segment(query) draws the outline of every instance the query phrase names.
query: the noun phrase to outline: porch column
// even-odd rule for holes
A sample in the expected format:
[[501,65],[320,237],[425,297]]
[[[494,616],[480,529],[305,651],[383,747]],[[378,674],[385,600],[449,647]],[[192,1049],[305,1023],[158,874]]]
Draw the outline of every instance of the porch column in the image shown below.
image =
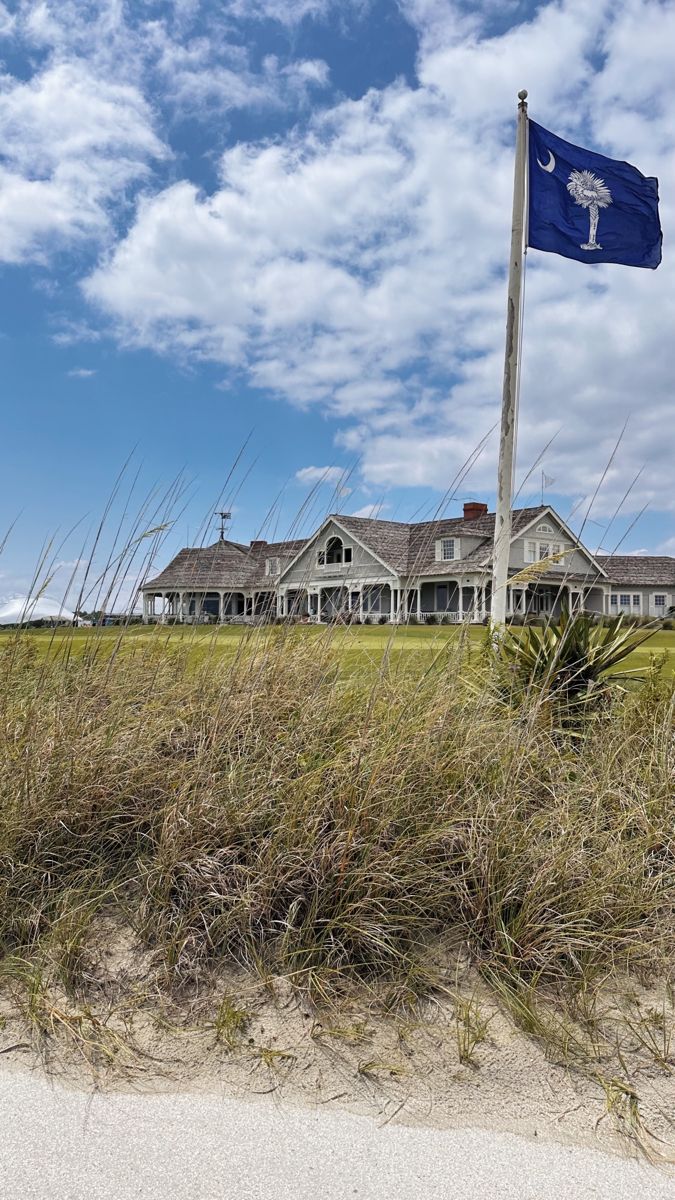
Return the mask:
[[458,619],[460,623],[462,623],[464,614],[463,605],[463,579],[461,576],[458,581]]
[[185,593],[181,591],[178,594],[178,611],[177,615],[180,623],[184,623],[185,611]]
[[147,593],[143,592],[142,595],[142,603],[143,611],[142,620],[144,624],[148,623],[149,617],[149,597]]
[[479,618],[479,601],[478,596],[479,590],[478,585],[474,583],[473,588],[473,608],[472,619],[475,623]]
[[421,620],[421,585],[416,588],[416,615],[418,620]]
[[162,604],[161,623],[166,623],[167,619],[167,614],[168,592],[162,592],[161,594]]

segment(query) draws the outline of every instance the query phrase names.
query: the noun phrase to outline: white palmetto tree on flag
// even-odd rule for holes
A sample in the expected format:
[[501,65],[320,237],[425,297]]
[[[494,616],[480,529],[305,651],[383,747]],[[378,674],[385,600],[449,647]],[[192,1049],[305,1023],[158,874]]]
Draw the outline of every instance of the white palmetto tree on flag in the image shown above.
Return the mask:
[[599,214],[599,209],[608,207],[612,202],[611,192],[602,179],[587,170],[579,171],[573,170],[570,175],[567,189],[577,204],[589,210],[590,220],[589,238],[587,243],[581,244],[581,248],[587,250],[599,250],[603,247],[596,242],[596,237]]

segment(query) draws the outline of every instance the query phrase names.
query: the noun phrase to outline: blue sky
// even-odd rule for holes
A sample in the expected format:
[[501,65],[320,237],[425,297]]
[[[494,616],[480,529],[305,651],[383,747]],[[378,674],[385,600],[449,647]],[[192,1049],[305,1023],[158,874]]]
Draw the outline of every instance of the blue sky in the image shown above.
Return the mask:
[[501,378],[515,93],[527,85],[534,118],[562,135],[660,176],[665,261],[657,273],[607,266],[590,268],[532,251],[528,267],[518,480],[525,503],[538,500],[542,467],[555,480],[548,497],[579,525],[599,484],[584,534],[591,548],[675,552],[673,376],[675,302],[669,244],[675,177],[675,86],[670,58],[675,38],[674,4],[635,0],[465,4],[444,0],[137,0],[21,0],[0,4],[0,259],[2,266],[0,333],[4,405],[0,468],[0,510],[4,527],[19,518],[0,560],[0,597],[23,592],[45,537],[75,529],[56,557],[72,565],[129,454],[128,480],[140,471],[134,498],[181,475],[186,485],[160,557],[200,535],[219,497],[233,509],[233,537],[283,536],[337,508],[405,519],[458,512],[465,497],[493,500]]

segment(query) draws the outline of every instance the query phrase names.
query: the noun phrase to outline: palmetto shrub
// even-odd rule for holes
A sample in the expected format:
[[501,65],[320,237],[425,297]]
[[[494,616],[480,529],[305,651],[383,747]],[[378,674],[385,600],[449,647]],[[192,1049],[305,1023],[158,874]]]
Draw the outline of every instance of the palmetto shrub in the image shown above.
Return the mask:
[[636,670],[620,675],[615,670],[654,634],[654,626],[638,633],[634,623],[620,615],[607,621],[584,614],[572,614],[564,610],[557,621],[548,621],[539,628],[530,625],[518,634],[507,629],[499,637],[496,648],[500,682],[504,690],[517,697],[548,696],[565,709],[578,711],[580,706],[597,700],[605,694],[610,681],[618,682],[639,675]]

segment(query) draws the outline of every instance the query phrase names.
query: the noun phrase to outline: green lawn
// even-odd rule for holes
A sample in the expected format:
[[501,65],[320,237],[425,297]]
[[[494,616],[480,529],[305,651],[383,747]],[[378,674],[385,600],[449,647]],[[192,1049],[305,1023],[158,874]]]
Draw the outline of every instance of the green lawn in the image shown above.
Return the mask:
[[[346,675],[379,668],[385,655],[394,669],[423,672],[449,644],[465,633],[477,651],[486,638],[486,628],[474,625],[464,629],[453,626],[413,626],[394,628],[385,625],[340,627],[297,626],[288,631],[292,637],[305,640],[329,639],[339,657]],[[25,632],[41,653],[74,654],[96,651],[109,654],[119,643],[124,654],[142,646],[184,646],[196,662],[211,654],[233,656],[245,639],[279,637],[280,630],[274,626],[255,631],[243,626],[210,627],[206,626],[166,627],[167,626],[134,626],[125,631],[114,627],[95,629],[38,630]],[[650,640],[636,651],[622,668],[647,668],[653,656],[666,655],[666,670],[675,674],[675,631],[657,631]],[[0,648],[13,636],[10,630],[0,631]]]

